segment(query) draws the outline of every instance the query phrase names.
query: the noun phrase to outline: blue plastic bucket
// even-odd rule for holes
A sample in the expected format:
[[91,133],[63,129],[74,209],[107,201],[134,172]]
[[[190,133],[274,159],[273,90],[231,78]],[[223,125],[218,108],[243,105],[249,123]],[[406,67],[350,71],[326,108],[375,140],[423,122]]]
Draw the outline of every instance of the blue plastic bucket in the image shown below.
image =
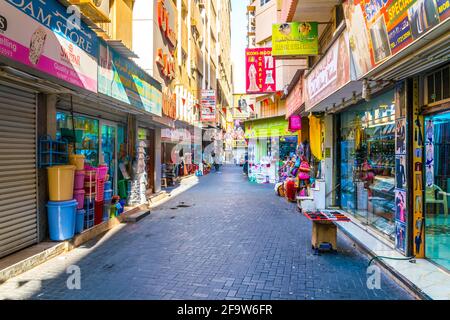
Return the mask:
[[85,210],[77,210],[76,213],[76,222],[75,233],[77,234],[81,233],[84,229],[84,224]]
[[104,188],[104,190],[107,190],[112,189],[112,182],[110,181],[105,181]]
[[112,195],[113,191],[112,189],[105,189],[104,194],[104,199],[105,201],[110,200],[112,199]]
[[69,239],[73,237],[75,233],[76,219],[76,214],[77,200],[70,200],[66,201],[56,202],[50,201],[47,203],[48,219],[49,227],[50,239],[54,241],[61,241]]

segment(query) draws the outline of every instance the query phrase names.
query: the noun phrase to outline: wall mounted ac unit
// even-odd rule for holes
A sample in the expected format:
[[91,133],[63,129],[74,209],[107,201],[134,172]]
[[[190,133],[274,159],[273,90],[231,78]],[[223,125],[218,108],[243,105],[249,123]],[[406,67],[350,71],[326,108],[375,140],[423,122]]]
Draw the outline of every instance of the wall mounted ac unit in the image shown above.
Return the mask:
[[109,18],[110,8],[110,0],[68,0],[67,2],[73,5],[77,5],[80,9],[81,13],[87,17],[91,20],[96,23],[104,22],[111,22]]

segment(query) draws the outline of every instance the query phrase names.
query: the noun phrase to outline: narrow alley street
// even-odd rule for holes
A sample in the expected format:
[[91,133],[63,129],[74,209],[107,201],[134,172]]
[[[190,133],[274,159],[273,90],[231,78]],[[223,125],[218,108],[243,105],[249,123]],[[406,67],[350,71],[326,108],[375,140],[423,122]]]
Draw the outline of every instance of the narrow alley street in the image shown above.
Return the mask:
[[[53,259],[27,272],[0,285],[0,299],[207,299],[391,299],[412,299],[410,295],[386,275],[382,274],[381,289],[368,290],[366,270],[368,258],[354,246],[352,242],[339,232],[338,237],[338,253],[325,253],[319,256],[313,254],[311,247],[311,222],[296,211],[295,205],[275,195],[272,185],[259,185],[249,182],[242,174],[242,167],[228,166],[219,174],[214,173],[200,178],[200,183],[190,189],[153,210],[149,216],[135,224],[122,225],[103,237],[90,242],[68,253]],[[66,284],[69,275],[66,271],[72,265],[80,266],[81,274],[81,289],[69,290]]]

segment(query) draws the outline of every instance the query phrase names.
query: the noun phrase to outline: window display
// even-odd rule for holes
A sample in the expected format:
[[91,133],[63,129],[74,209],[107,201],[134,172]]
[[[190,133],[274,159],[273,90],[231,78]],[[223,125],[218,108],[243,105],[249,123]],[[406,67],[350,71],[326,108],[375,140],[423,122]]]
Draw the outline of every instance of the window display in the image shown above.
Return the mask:
[[426,257],[450,270],[450,246],[448,245],[450,240],[450,218],[449,220],[450,193],[450,112],[430,116],[425,118],[426,137],[425,156],[425,216],[425,253]]
[[57,138],[67,139],[73,151],[77,154],[83,154],[87,163],[93,167],[97,167],[99,163],[99,121],[94,119],[83,116],[75,116],[73,120],[70,114],[62,112],[57,112],[56,118],[57,122]]
[[342,208],[348,211],[364,222],[372,226],[394,241],[395,229],[394,221],[395,217],[395,169],[396,164],[395,149],[395,114],[394,93],[390,91],[376,98],[369,103],[362,103],[341,114],[341,135],[340,139],[341,157],[341,173],[340,177],[341,189],[340,199]]

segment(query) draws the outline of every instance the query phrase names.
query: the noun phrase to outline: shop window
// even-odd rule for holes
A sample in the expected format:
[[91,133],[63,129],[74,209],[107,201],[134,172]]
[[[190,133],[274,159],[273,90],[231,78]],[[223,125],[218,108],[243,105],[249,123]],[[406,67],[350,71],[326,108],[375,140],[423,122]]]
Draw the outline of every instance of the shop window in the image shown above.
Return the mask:
[[430,104],[445,100],[450,98],[450,83],[449,81],[450,67],[445,67],[434,72],[426,76],[427,92],[427,103]]
[[424,203],[425,209],[425,253],[426,257],[440,265],[450,270],[450,246],[448,245],[450,240],[450,221],[449,217],[450,205],[450,112],[434,115],[425,118],[425,168],[424,172],[425,176],[425,199]]
[[370,225],[393,240],[395,231],[394,221],[395,215],[395,108],[393,91],[374,99],[369,103],[362,103],[341,114],[340,150],[341,154],[340,165],[340,174],[341,192],[340,199],[342,208],[353,214],[364,223]]
[[57,112],[56,118],[57,122],[57,138],[66,139],[69,143],[72,151],[77,154],[84,154],[86,162],[93,166],[98,166],[99,156],[99,124],[98,120],[78,115],[73,118],[70,114],[62,112]]

